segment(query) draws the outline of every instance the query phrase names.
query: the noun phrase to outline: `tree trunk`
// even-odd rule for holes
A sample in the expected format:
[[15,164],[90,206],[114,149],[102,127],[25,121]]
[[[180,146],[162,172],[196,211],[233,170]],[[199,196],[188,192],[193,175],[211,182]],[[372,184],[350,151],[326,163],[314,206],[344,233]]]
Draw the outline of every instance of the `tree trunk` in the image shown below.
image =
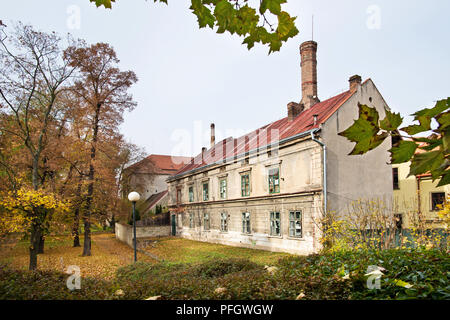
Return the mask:
[[29,250],[30,257],[29,264],[29,270],[36,270],[37,268],[37,258],[38,254],[41,235],[41,232],[40,227],[38,223],[33,223],[31,229],[30,245]]
[[86,199],[86,203],[84,219],[84,243],[83,252],[82,256],[91,256],[91,241],[90,224],[91,206],[94,190],[94,174],[95,176],[94,162],[96,155],[96,147],[99,125],[99,116],[101,105],[101,103],[97,103],[95,113],[93,128],[93,138],[92,142],[90,160],[88,180],[89,180],[88,191]]
[[79,230],[79,219],[80,221],[79,214],[79,208],[76,208],[75,210],[75,214],[73,227],[72,231],[73,239],[73,247],[80,247]]
[[112,229],[112,232],[115,233],[115,216],[113,213],[111,220],[110,225]]
[[[41,236],[42,236],[41,227],[39,219],[37,219],[32,222],[30,241],[29,254],[29,270],[37,270],[37,256],[39,252]],[[38,177],[38,173],[39,157],[34,155],[32,163],[32,184],[34,190],[38,190],[39,184]],[[38,218],[38,213],[39,212],[34,212],[35,218]]]
[[[79,229],[80,221],[80,209],[81,203],[78,203],[74,213],[74,219],[72,231],[73,241],[73,247],[80,247]],[[81,173],[79,175],[79,180],[76,192],[76,198],[78,202],[79,200],[81,195],[82,181],[83,177]]]
[[84,221],[84,241],[83,252],[82,256],[91,256],[91,239],[90,226],[90,222],[88,217],[86,217]]
[[44,246],[45,242],[45,238],[41,233],[39,240],[38,250],[38,254],[44,254]]

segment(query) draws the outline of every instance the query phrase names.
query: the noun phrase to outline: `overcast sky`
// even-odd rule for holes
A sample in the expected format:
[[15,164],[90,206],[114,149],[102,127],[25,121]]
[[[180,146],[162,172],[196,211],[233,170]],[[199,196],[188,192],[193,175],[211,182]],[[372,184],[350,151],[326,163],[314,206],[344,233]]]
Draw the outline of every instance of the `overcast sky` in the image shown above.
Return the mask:
[[[126,116],[121,129],[128,140],[142,147],[149,153],[193,155],[199,153],[202,145],[208,146],[209,123],[215,122],[217,139],[249,131],[286,116],[286,103],[301,100],[299,43],[311,39],[311,16],[314,15],[314,40],[318,42],[318,97],[323,100],[348,89],[348,78],[355,73],[372,79],[391,108],[406,115],[422,107],[434,107],[434,101],[450,96],[450,0],[423,1],[348,0],[338,1],[289,0],[282,8],[297,17],[296,24],[301,33],[283,46],[280,52],[268,55],[268,48],[257,44],[250,52],[241,44],[243,39],[229,34],[216,34],[210,29],[199,29],[195,17],[189,10],[190,0],[169,0],[169,6],[142,0],[118,0],[112,10],[97,8],[87,0],[32,0],[10,1],[2,0],[0,18],[7,24],[13,21],[21,21],[43,31],[55,31],[61,34],[70,33],[91,43],[108,42],[114,47],[121,62],[121,68],[135,71],[140,81],[130,90],[139,106]],[[203,129],[203,141],[198,141],[200,124]],[[80,19],[78,24],[76,19],[78,10]]]

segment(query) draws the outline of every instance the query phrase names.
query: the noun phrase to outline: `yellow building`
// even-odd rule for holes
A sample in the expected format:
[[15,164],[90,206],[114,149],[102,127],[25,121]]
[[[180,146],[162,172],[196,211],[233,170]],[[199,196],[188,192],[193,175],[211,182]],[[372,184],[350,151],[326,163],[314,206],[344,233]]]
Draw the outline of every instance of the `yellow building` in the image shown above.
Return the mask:
[[408,176],[410,167],[410,162],[406,163],[392,165],[393,171],[393,193],[396,213],[398,212],[402,229],[413,227],[419,222],[419,218],[421,217],[427,228],[441,228],[444,226],[442,220],[437,216],[438,209],[437,205],[443,203],[445,199],[450,193],[450,185],[437,187],[438,180],[433,182],[430,174],[426,174],[415,176]]

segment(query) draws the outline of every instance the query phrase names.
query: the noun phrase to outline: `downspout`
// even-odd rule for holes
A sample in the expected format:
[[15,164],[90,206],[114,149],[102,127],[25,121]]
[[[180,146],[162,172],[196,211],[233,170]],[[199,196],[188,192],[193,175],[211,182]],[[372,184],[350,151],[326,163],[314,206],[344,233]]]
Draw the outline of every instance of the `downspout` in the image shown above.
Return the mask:
[[324,204],[324,214],[328,213],[327,212],[327,174],[326,155],[326,145],[322,142],[314,137],[314,133],[318,131],[320,129],[315,129],[311,131],[311,139],[321,145],[323,150],[323,184]]
[[[324,211],[324,215],[328,214],[327,213],[327,176],[326,155],[326,145],[322,142],[314,137],[315,132],[316,132],[320,129],[313,129],[311,132],[311,139],[316,142],[322,147],[323,151],[323,187],[322,191],[324,200],[323,201]],[[314,227],[313,242],[313,250],[316,251],[316,238],[315,229]]]

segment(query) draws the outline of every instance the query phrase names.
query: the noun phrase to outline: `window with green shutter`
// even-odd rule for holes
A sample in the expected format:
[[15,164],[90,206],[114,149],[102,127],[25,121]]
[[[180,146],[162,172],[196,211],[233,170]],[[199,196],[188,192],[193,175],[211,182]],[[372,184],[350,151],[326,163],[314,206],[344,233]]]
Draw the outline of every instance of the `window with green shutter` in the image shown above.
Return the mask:
[[281,224],[280,213],[278,212],[270,212],[270,235],[273,236],[280,236],[281,234]]
[[194,202],[194,195],[193,186],[190,186],[188,190],[189,196],[189,202]]
[[251,233],[250,220],[250,213],[246,212],[244,213],[242,213],[242,233],[250,234]]
[[220,179],[219,183],[219,187],[220,199],[226,199],[227,197],[227,181],[224,177],[223,179]]
[[241,177],[241,196],[245,197],[250,195],[250,174],[248,173],[246,174],[242,174]]
[[189,226],[190,228],[194,228],[194,215],[195,214],[191,213],[189,215]]
[[209,185],[206,181],[206,183],[203,183],[203,201],[208,201],[209,197]]
[[210,229],[210,220],[209,213],[204,213],[203,216],[203,222],[204,230],[206,231]]
[[302,236],[302,215],[301,211],[291,211],[289,214],[289,236],[292,237],[297,237],[301,238]]
[[228,230],[228,214],[224,212],[225,213],[221,213],[221,231],[223,232],[227,232]]
[[279,169],[280,168],[272,168],[274,169],[269,169],[268,180],[269,178],[268,184],[269,182],[269,192],[270,194],[279,193],[280,191]]

